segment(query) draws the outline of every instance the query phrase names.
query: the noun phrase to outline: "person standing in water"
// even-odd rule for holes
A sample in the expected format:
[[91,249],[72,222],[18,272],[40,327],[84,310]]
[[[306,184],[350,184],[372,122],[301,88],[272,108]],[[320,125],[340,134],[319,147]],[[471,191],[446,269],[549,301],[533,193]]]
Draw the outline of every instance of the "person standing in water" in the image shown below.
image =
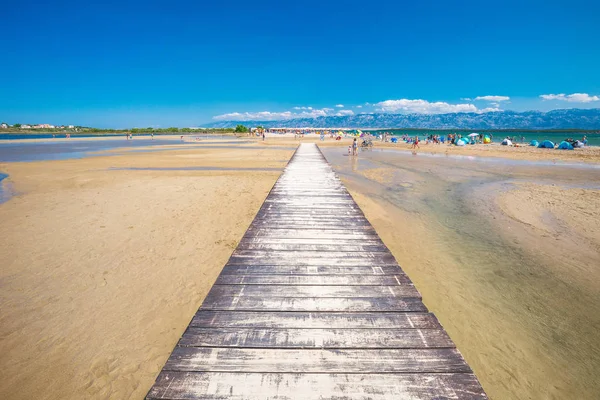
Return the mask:
[[356,156],[357,154],[358,156],[358,143],[356,138],[354,138],[352,145],[352,155]]

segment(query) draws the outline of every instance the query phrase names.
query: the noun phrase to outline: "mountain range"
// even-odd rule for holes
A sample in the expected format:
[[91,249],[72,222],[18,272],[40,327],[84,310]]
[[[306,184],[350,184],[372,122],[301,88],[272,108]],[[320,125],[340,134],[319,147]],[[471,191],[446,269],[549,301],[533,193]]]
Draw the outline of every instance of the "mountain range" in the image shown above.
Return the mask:
[[331,116],[270,121],[220,121],[203,125],[210,128],[225,128],[234,127],[239,124],[249,126],[279,127],[296,128],[306,127],[319,128],[358,128],[362,129],[373,128],[387,129],[398,128],[431,129],[515,129],[532,130],[555,129],[572,129],[593,130],[600,129],[600,109],[559,109],[546,112],[536,111],[517,112],[513,111],[504,111],[481,113],[418,114],[406,114],[372,113],[347,116]]

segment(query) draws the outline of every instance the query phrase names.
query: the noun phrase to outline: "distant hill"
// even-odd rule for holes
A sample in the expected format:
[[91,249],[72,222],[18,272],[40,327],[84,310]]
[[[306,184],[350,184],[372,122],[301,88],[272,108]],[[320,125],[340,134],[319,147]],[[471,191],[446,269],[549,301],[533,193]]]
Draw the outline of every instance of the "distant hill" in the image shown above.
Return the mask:
[[418,114],[390,114],[384,113],[362,114],[350,116],[333,116],[272,121],[221,121],[208,124],[203,126],[211,128],[227,128],[242,124],[247,126],[282,127],[296,128],[300,127],[329,128],[405,128],[438,129],[522,129],[527,130],[550,129],[580,129],[591,130],[600,129],[600,109],[561,109],[547,112],[533,111],[522,112],[506,111],[483,113]]

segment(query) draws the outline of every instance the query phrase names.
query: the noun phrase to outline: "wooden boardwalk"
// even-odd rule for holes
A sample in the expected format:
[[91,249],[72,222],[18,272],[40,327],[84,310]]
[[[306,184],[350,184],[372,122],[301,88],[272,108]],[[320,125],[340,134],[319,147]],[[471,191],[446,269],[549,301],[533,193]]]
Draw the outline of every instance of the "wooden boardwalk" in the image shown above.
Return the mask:
[[428,312],[418,292],[404,273],[315,145],[302,143],[279,179],[165,365],[146,399],[473,399],[487,398],[475,376],[434,315]]

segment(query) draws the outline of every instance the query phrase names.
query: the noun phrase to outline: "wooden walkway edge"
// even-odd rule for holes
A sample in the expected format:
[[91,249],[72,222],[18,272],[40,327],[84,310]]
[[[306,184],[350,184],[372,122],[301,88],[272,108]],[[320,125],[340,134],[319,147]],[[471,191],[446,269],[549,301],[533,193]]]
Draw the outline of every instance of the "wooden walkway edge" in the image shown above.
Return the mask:
[[481,386],[464,359],[434,315],[428,312],[418,292],[314,144],[301,144],[271,192],[174,350],[147,396],[148,400],[205,399],[476,399],[488,399]]

